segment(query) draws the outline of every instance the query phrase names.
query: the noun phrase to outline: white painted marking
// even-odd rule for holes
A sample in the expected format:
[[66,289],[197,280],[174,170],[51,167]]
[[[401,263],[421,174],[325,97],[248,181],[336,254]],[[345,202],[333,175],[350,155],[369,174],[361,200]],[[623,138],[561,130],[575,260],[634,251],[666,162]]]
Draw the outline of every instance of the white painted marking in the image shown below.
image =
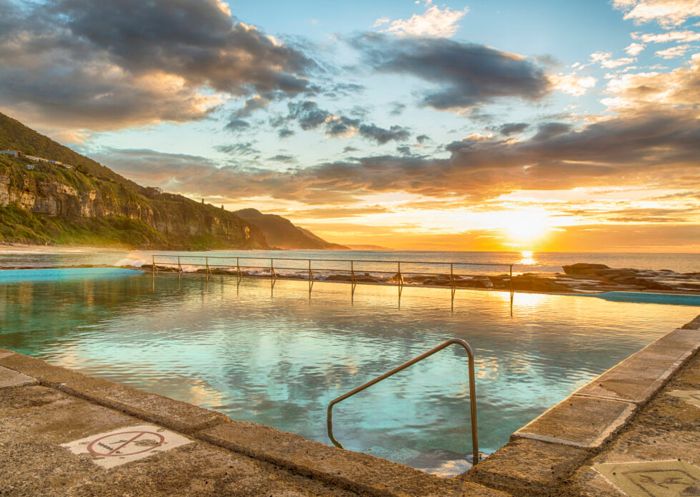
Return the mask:
[[108,469],[130,462],[146,458],[158,453],[167,451],[186,444],[192,443],[192,441],[178,434],[155,425],[138,425],[120,428],[109,432],[101,433],[61,445],[77,455],[88,455],[95,464]]

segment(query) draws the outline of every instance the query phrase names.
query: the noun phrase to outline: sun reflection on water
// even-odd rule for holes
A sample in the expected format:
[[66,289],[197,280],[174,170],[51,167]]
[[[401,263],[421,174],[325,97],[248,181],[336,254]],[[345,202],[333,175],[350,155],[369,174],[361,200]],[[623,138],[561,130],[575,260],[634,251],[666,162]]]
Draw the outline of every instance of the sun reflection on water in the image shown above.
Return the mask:
[[527,250],[523,251],[521,251],[521,259],[518,263],[518,264],[523,265],[534,265],[537,263],[534,257],[534,255],[533,251]]

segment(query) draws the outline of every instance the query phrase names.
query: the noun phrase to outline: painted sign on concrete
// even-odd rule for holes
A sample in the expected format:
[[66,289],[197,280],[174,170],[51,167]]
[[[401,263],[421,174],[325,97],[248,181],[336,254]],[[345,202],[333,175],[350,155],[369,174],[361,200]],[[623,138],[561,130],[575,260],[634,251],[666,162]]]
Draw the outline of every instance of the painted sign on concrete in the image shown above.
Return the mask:
[[89,456],[94,463],[105,468],[112,468],[133,461],[149,457],[157,453],[167,451],[186,444],[192,443],[192,441],[178,434],[155,425],[139,425],[121,428],[108,432],[97,434],[61,445],[77,455],[85,454]]
[[675,460],[671,461],[659,461],[628,463],[612,463],[596,464],[592,467],[626,495],[633,497],[700,497],[700,468],[683,461]]

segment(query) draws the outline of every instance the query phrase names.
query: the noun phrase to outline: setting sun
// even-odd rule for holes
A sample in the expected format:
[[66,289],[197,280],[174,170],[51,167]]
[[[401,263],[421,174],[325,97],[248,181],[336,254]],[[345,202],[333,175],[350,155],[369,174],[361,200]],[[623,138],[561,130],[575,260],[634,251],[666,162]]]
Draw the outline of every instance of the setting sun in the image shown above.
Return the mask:
[[545,212],[536,210],[523,210],[514,212],[508,213],[507,219],[507,223],[503,228],[509,242],[520,247],[525,246],[529,248],[531,244],[541,241],[545,237],[552,227],[552,223],[549,217]]

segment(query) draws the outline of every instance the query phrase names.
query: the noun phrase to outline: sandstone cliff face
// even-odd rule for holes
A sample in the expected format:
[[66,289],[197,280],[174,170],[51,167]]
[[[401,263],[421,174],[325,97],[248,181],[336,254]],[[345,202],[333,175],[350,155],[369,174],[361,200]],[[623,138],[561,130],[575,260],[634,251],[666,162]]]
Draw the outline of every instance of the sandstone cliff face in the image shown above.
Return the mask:
[[[3,157],[0,161],[0,207],[15,206],[36,216],[54,218],[67,221],[80,221],[84,226],[86,221],[112,219],[129,220],[152,228],[157,234],[149,245],[164,248],[219,248],[266,248],[267,244],[260,230],[252,224],[242,220],[230,212],[207,205],[203,205],[178,195],[155,193],[146,196],[147,189],[134,190],[127,185],[95,177],[77,170],[71,170],[47,164],[27,166],[21,159]],[[199,240],[196,247],[192,245],[195,239]],[[28,241],[9,239],[3,241]]]

